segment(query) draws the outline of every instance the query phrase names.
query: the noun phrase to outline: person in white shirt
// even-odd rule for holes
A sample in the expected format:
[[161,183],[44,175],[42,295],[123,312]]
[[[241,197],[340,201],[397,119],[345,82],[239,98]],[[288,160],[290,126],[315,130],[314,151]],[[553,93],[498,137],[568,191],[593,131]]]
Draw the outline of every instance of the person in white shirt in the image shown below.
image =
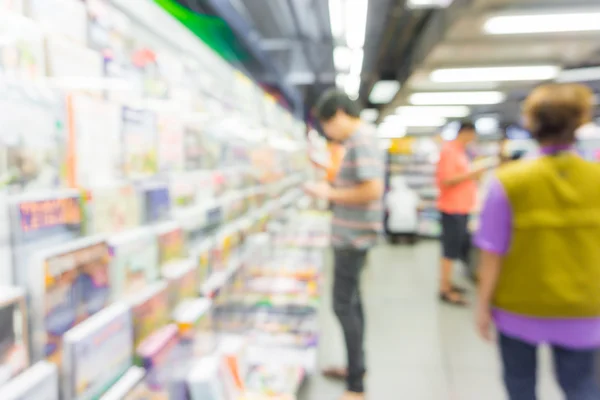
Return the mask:
[[416,237],[418,222],[418,208],[420,199],[416,192],[409,188],[404,177],[398,176],[390,178],[390,190],[386,197],[386,206],[388,210],[388,216],[387,225],[388,231],[393,239],[403,236],[408,237],[411,243],[414,243]]

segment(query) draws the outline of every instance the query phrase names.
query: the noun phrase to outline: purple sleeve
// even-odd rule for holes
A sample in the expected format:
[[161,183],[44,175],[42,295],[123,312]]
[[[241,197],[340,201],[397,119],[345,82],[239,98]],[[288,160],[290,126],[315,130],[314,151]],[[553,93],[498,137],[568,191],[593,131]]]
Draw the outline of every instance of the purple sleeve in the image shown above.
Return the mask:
[[479,227],[474,239],[475,245],[481,249],[493,253],[503,255],[507,253],[510,247],[512,231],[512,211],[504,189],[500,182],[494,178],[490,183],[489,190],[481,211],[479,222]]

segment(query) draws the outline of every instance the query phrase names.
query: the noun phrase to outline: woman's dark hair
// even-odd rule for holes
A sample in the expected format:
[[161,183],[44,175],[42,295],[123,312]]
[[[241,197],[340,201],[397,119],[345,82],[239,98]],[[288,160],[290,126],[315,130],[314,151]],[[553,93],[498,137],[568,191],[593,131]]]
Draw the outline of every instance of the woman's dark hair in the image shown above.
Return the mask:
[[339,109],[340,110],[351,117],[360,118],[360,108],[355,101],[354,101],[345,93],[336,89],[330,89],[323,94],[318,101],[314,109],[315,116],[322,121],[327,121],[333,118]]
[[593,92],[585,86],[576,84],[548,84],[536,88],[525,101],[524,112],[527,128],[535,139],[539,141],[550,141],[558,143],[572,143],[575,139],[575,133],[577,129],[588,121],[593,105]]

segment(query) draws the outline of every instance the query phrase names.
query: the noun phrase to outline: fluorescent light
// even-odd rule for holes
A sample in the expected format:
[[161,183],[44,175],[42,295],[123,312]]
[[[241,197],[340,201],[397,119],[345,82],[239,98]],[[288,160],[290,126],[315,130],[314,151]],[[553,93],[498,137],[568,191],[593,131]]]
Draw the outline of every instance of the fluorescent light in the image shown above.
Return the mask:
[[352,53],[352,59],[350,67],[350,75],[353,75],[360,76],[362,69],[364,56],[364,52],[363,49],[354,49]]
[[403,106],[396,108],[396,114],[403,116],[438,116],[452,118],[463,118],[468,116],[471,112],[468,106]]
[[336,77],[335,82],[336,80],[336,87],[341,90],[343,90],[345,86],[346,79],[348,75],[346,74],[337,74]]
[[379,138],[388,139],[399,138],[403,137],[407,134],[407,130],[405,126],[400,123],[396,122],[391,122],[387,121],[389,122],[384,122],[379,125],[377,129],[377,135]]
[[345,77],[344,89],[345,91],[351,99],[356,100],[358,99],[359,95],[361,80],[360,76],[353,75],[349,75]]
[[552,65],[541,65],[539,66],[520,66],[498,67],[464,68],[440,69],[433,71],[430,75],[430,79],[435,82],[477,82],[500,81],[535,81],[551,79],[555,78],[560,72],[560,67]]
[[499,122],[497,118],[492,116],[485,116],[479,118],[475,121],[475,125],[477,133],[483,135],[492,135],[498,133],[499,127]]
[[587,13],[562,13],[540,14],[520,14],[495,16],[488,19],[484,25],[484,31],[489,34],[499,35],[508,34],[526,34],[545,33],[568,32],[596,31],[600,30],[600,12],[589,12]]
[[331,32],[334,39],[338,39],[342,37],[344,33],[343,14],[343,6],[341,0],[329,0],[329,8],[330,20]]
[[368,122],[372,122],[376,121],[379,115],[379,111],[375,109],[363,109],[360,115],[361,119]]
[[429,117],[421,115],[414,116],[410,116],[390,115],[383,121],[388,123],[393,122],[397,122],[407,127],[437,127],[442,126],[446,124],[447,120],[446,118],[438,116],[431,116]]
[[338,46],[334,48],[333,55],[335,69],[338,71],[347,71],[350,69],[353,59],[353,51],[347,47]]
[[562,71],[557,78],[557,81],[566,83],[573,82],[588,82],[598,80],[600,80],[600,67],[588,67],[584,68],[580,68],[567,70]]
[[412,94],[409,99],[410,103],[416,105],[489,105],[503,103],[507,96],[502,92],[490,91],[484,92],[424,92]]
[[408,9],[429,8],[445,8],[449,6],[454,0],[408,0],[407,5]]
[[371,92],[369,97],[369,101],[374,104],[384,104],[389,102],[393,99],[400,88],[400,83],[397,81],[378,81],[374,86]]
[[353,49],[363,48],[365,42],[368,8],[368,0],[354,0],[347,3],[346,12],[346,27],[345,25],[346,41],[348,46]]

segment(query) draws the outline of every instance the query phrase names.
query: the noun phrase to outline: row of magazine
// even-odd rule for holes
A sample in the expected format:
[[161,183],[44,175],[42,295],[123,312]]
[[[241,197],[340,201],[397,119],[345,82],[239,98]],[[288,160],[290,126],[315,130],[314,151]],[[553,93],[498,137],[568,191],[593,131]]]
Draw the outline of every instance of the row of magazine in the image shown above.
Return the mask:
[[[214,336],[212,301],[223,302],[218,286],[209,289],[205,286],[213,277],[226,274],[220,285],[225,286],[244,264],[244,253],[256,258],[257,252],[243,251],[246,235],[265,229],[265,218],[278,208],[293,203],[300,193],[288,188],[279,201],[268,203],[237,222],[228,224],[193,252],[184,251],[186,232],[179,225],[168,222],[126,232],[108,239],[96,236],[84,237],[36,254],[32,266],[40,266],[30,278],[35,280],[28,302],[23,289],[2,288],[0,301],[2,322],[0,399],[95,399],[110,394],[110,387],[123,391],[123,379],[140,383],[129,396],[106,398],[152,399],[238,399],[237,395],[222,395],[220,391],[243,391],[243,383],[221,386],[230,379],[243,381],[247,372],[241,373],[229,361],[223,374],[223,353],[240,361],[239,350],[232,351],[232,340],[217,345]],[[190,385],[188,379],[197,361],[201,359],[200,370],[207,368],[205,358],[217,363],[220,379]],[[216,381],[218,385],[212,398],[192,393],[202,385],[214,386]],[[24,373],[30,359],[38,362]],[[195,372],[193,382],[200,381]]]

